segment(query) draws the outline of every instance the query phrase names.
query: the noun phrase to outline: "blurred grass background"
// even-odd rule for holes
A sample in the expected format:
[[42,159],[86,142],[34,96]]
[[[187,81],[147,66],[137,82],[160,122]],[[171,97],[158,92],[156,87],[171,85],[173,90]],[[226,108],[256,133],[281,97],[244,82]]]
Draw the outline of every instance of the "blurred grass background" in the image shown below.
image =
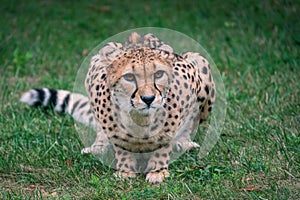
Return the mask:
[[[1,0],[0,11],[0,143],[0,199],[183,199],[299,199],[300,181],[299,165],[300,141],[299,135],[300,125],[300,93],[299,89],[300,71],[299,63],[300,29],[299,15],[300,3],[292,0],[208,1],[138,1],[134,0],[114,1],[72,1],[68,0],[60,1],[48,0],[32,1]],[[68,116],[64,117],[47,110],[33,109],[19,103],[18,100],[23,91],[33,87],[48,87],[72,90],[77,70],[88,52],[108,37],[129,29],[147,26],[170,28],[184,33],[198,41],[208,52],[214,60],[222,75],[226,89],[228,105],[225,127],[220,140],[209,155],[200,161],[193,152],[186,154],[170,165],[171,177],[159,186],[152,186],[145,182],[143,177],[127,181],[121,181],[113,176],[113,171],[102,164],[92,156],[80,156],[81,144],[74,128],[72,119]]]

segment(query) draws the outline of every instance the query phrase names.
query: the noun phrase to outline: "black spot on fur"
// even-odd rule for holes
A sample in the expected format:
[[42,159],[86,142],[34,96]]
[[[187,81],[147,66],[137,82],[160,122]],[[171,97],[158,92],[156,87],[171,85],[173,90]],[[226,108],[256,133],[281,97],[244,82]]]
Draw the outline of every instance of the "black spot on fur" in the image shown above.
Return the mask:
[[184,86],[187,90],[188,88],[189,87],[187,83],[185,81]]
[[102,74],[101,79],[105,80],[106,78],[106,74]]
[[200,102],[204,102],[205,98],[206,97],[201,96],[203,97],[197,97],[197,101]]
[[206,66],[205,65],[202,69],[202,72],[205,74],[207,74],[208,71]]
[[211,105],[212,104],[211,100],[209,100],[207,101],[208,105]]
[[205,87],[205,90],[206,94],[209,94],[209,88],[207,84]]

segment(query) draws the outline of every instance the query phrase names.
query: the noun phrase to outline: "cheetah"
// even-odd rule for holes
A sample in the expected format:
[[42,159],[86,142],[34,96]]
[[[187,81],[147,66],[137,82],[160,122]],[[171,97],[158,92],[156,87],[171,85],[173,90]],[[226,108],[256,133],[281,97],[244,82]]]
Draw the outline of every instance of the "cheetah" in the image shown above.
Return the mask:
[[207,119],[213,107],[216,96],[216,91],[208,60],[198,53],[194,52],[175,53],[172,47],[162,41],[151,33],[143,35],[133,32],[125,43],[117,43],[111,42],[102,47],[97,54],[92,57],[87,75],[85,80],[86,96],[68,91],[43,88],[30,90],[21,96],[21,102],[37,106],[46,106],[52,104],[56,111],[70,114],[78,121],[86,125],[95,127],[97,131],[97,136],[94,143],[89,147],[83,149],[81,153],[91,153],[97,155],[104,153],[111,147],[114,152],[114,167],[118,176],[125,177],[134,177],[140,172],[144,173],[148,182],[155,184],[163,182],[169,175],[168,168],[173,151],[183,152],[200,146],[191,140],[197,132],[198,126]]

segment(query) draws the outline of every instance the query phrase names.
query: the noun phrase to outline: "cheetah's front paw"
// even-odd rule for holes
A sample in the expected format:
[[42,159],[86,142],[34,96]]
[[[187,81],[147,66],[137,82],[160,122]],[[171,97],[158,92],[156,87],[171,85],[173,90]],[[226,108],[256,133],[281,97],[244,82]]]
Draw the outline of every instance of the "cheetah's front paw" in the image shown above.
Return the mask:
[[110,145],[93,145],[90,147],[84,148],[81,150],[81,154],[87,154],[100,155],[105,153],[108,152],[108,146]]
[[158,184],[162,182],[163,182],[164,178],[166,178],[170,176],[170,173],[166,170],[162,170],[158,172],[151,172],[147,173],[146,178],[146,180],[150,183],[154,184]]
[[81,150],[81,154],[92,154],[96,156],[98,155],[102,155],[106,153],[108,153],[108,152],[110,148],[110,143],[107,141],[97,141],[97,140],[89,147],[84,148]]
[[195,148],[199,148],[200,146],[200,145],[194,142],[190,141],[178,141],[174,143],[175,150],[177,150],[179,152],[183,152],[188,151]]

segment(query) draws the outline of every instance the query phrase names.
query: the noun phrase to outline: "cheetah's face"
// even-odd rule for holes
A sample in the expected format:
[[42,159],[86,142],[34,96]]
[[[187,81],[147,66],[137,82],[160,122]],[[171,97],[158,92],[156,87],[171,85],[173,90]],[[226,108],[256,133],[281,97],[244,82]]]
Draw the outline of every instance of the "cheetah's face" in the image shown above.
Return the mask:
[[157,109],[162,108],[167,94],[170,82],[171,76],[171,66],[167,63],[160,60],[151,59],[147,61],[143,61],[132,59],[118,69],[121,70],[121,73],[116,73],[111,77],[116,77],[118,81],[110,80],[112,96],[113,101],[119,105],[121,109],[126,110],[129,112],[133,110],[145,114],[149,114]]

